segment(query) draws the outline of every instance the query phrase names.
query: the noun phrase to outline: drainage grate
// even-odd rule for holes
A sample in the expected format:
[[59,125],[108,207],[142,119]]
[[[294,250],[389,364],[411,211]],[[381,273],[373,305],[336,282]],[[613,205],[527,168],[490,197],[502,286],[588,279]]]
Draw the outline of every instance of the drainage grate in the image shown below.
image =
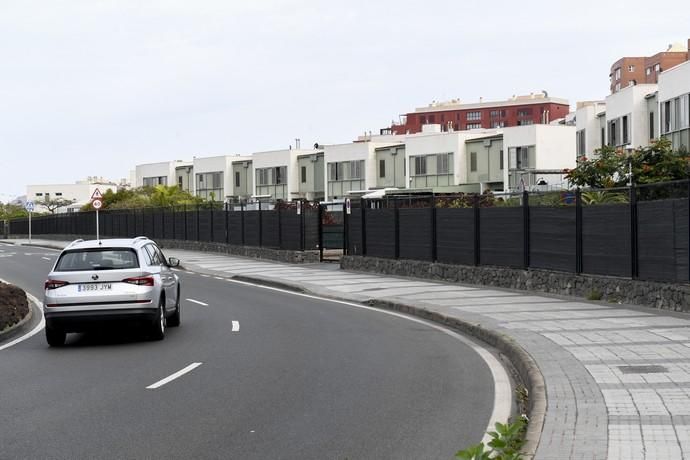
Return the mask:
[[640,374],[661,373],[665,373],[669,371],[666,367],[658,365],[640,365],[638,366],[617,366],[623,374]]

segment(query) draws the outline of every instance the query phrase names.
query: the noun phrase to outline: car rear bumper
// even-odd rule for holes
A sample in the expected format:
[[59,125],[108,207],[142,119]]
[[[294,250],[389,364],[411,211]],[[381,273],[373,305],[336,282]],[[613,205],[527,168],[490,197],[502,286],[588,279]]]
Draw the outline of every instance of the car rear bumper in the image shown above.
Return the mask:
[[148,323],[153,322],[156,318],[158,313],[156,308],[123,308],[110,310],[104,309],[89,311],[44,311],[46,326],[50,328],[63,330],[66,332],[78,332],[92,329],[96,329],[122,323]]

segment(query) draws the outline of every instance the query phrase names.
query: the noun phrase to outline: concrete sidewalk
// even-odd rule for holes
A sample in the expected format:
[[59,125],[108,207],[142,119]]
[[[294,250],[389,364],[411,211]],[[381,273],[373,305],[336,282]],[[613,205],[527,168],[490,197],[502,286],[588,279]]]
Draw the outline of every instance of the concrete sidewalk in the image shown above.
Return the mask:
[[[199,273],[225,277],[238,276],[301,289],[320,295],[367,303],[385,303],[460,321],[513,339],[536,363],[544,379],[546,390],[546,408],[535,459],[690,459],[690,316],[645,308],[582,301],[578,299],[549,297],[530,293],[343,271],[333,264],[291,265],[194,251],[166,250],[166,255],[180,258],[185,269]],[[56,247],[64,246],[64,242],[34,240],[34,244]]]

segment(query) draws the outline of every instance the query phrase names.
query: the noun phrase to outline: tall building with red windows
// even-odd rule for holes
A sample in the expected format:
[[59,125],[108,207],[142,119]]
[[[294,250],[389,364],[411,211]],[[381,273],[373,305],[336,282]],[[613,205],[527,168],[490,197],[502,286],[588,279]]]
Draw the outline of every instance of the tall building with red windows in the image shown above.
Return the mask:
[[637,84],[654,84],[658,83],[659,74],[664,71],[690,60],[690,39],[688,39],[687,45],[680,43],[676,43],[668,46],[667,50],[648,57],[623,57],[614,62],[610,70],[610,88],[611,94],[616,93],[629,86],[633,86]]
[[399,123],[395,123],[389,128],[383,129],[381,133],[400,134],[412,134],[422,132],[424,125],[435,124],[441,125],[441,131],[461,131],[482,128],[494,128],[538,124],[547,124],[555,120],[563,118],[568,114],[570,109],[569,102],[565,99],[550,97],[545,92],[522,96],[514,96],[507,100],[486,102],[481,99],[478,103],[463,103],[457,99],[445,102],[434,102],[426,107],[418,108],[413,112],[402,115]]

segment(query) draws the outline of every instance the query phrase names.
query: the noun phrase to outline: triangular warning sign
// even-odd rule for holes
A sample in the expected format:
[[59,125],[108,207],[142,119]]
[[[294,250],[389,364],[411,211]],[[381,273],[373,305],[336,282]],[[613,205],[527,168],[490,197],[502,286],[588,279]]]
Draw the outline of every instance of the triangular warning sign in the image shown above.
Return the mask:
[[99,189],[97,188],[96,188],[93,193],[91,197],[91,200],[99,200],[103,197]]

